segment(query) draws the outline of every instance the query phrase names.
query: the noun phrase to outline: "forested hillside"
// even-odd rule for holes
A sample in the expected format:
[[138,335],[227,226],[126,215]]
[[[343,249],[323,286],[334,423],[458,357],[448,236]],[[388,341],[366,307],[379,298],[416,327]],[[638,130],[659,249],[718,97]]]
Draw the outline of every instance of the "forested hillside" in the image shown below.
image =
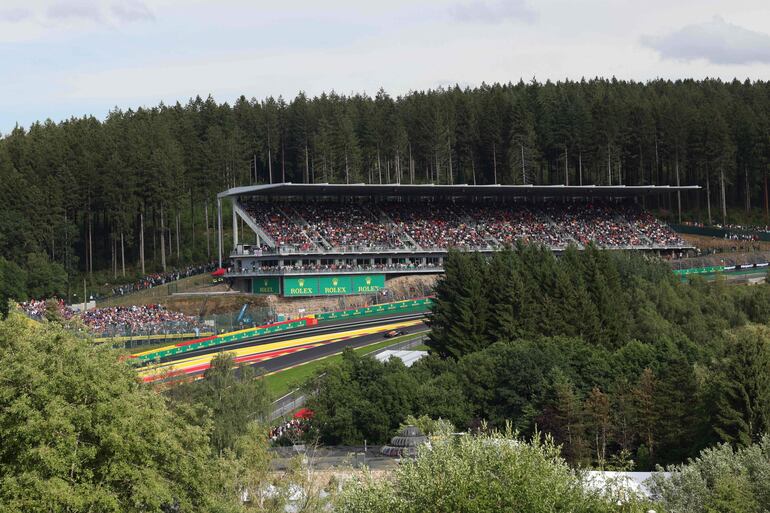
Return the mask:
[[272,181],[591,184],[699,184],[706,187],[702,195],[683,198],[685,209],[700,208],[703,216],[721,220],[720,204],[741,208],[763,206],[765,177],[770,159],[770,86],[767,82],[657,81],[642,83],[598,80],[558,83],[524,83],[414,92],[395,99],[382,90],[374,96],[327,94],[312,99],[300,93],[294,100],[240,98],[233,105],[216,103],[213,98],[190,100],[187,104],[111,112],[103,122],[93,117],[74,118],[58,124],[48,121],[13,130],[0,141],[0,255],[26,267],[29,253],[43,254],[63,265],[69,275],[103,269],[122,275],[124,259],[129,268],[141,262],[141,237],[144,232],[147,267],[209,258],[214,252],[214,237],[205,233],[214,226],[213,199],[217,191],[231,186]]
[[313,426],[323,442],[347,444],[385,442],[408,415],[448,419],[460,430],[480,427],[483,421],[501,429],[509,422],[522,433],[549,432],[563,448],[563,454],[571,463],[606,468],[652,469],[655,464],[678,463],[719,442],[748,447],[770,429],[770,380],[766,374],[770,359],[770,285],[738,286],[701,281],[680,282],[664,263],[635,254],[595,250],[568,250],[561,259],[546,249],[529,245],[499,252],[487,260],[477,254],[450,252],[436,291],[436,301],[429,319],[431,355],[409,368],[394,359],[385,364],[347,352],[339,365],[323,369],[307,383],[308,407],[314,411]]

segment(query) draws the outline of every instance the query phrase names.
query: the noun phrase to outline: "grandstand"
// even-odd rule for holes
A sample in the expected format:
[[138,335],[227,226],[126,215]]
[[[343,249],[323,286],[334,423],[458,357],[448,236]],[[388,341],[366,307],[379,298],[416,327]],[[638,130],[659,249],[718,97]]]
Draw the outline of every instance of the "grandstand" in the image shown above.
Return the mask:
[[685,254],[692,249],[670,228],[641,207],[643,196],[694,190],[698,186],[573,186],[305,184],[282,183],[233,188],[218,194],[219,260],[222,264],[223,239],[222,199],[231,200],[233,246],[226,276],[236,289],[261,294],[281,294],[288,297],[370,293],[384,289],[386,279],[399,275],[442,272],[443,258],[450,249],[491,252],[519,242],[542,244],[559,253],[571,245],[581,249],[592,243],[602,248],[647,251],[665,255]]

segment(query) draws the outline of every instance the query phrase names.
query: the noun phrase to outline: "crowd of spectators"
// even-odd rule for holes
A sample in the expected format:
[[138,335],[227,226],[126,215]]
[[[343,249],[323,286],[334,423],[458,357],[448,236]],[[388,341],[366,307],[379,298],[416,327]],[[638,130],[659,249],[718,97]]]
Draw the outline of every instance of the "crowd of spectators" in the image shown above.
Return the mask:
[[419,249],[423,250],[456,248],[467,249],[489,249],[519,241],[543,244],[558,250],[572,244],[584,246],[590,243],[609,248],[681,247],[686,244],[673,230],[634,203],[588,200],[573,202],[541,204],[524,203],[386,202],[364,205],[352,202],[300,203],[248,203],[247,210],[276,242],[280,253],[287,245],[308,249],[324,250],[315,241],[325,241],[333,249]]
[[99,308],[86,311],[80,318],[92,333],[103,336],[124,335],[147,335],[196,332],[203,328],[196,317],[169,310],[161,305],[156,304],[152,305],[137,305]]
[[113,296],[120,296],[137,291],[151,288],[169,283],[184,278],[213,271],[217,268],[215,263],[211,263],[193,266],[189,266],[180,270],[175,270],[163,273],[155,273],[147,275],[133,283],[125,284],[114,287],[111,292]]
[[69,307],[67,307],[63,300],[58,298],[52,298],[47,300],[37,300],[33,299],[21,303],[20,306],[22,310],[30,317],[37,320],[41,320],[46,317],[46,314],[49,310],[49,308],[54,308],[62,318],[67,319],[67,320],[73,317],[74,313]]
[[245,210],[273,240],[278,247],[288,246],[302,250],[307,249],[311,249],[314,245],[305,233],[304,229],[292,220],[286,212],[276,204],[260,202],[249,201],[242,204]]
[[533,207],[519,206],[515,208],[492,208],[476,205],[469,205],[464,208],[468,216],[476,221],[478,230],[484,231],[490,235],[499,243],[505,245],[513,245],[518,239],[526,243],[540,244],[556,248],[561,247],[564,243],[564,238],[555,224],[550,222]]
[[743,225],[735,223],[716,223],[709,225],[701,222],[691,221],[683,221],[682,224],[690,226],[701,227],[711,227],[726,230],[732,230],[748,232],[770,233],[770,226],[766,225]]
[[316,232],[333,247],[344,247],[375,248],[382,247],[397,248],[403,246],[403,242],[398,232],[392,229],[388,223],[384,222],[365,206],[353,204],[336,204],[334,209],[329,209],[327,205],[322,203],[302,203],[295,206],[298,214],[308,223],[307,228],[311,234]]
[[[401,263],[381,264],[301,264],[277,266],[271,266],[267,265],[257,268],[255,264],[250,268],[244,267],[242,272],[255,272],[258,270],[263,273],[273,273],[277,274],[311,272],[328,272],[330,273],[344,271],[365,271],[369,272],[378,271],[397,271],[420,270],[429,270],[436,269],[439,265],[430,263],[400,262]],[[238,269],[230,269],[230,273],[237,273]]]
[[462,215],[462,207],[451,203],[407,203],[388,203],[382,205],[383,210],[393,221],[397,229],[405,233],[423,249],[439,248],[444,249],[455,247],[460,248],[483,248],[488,246],[482,235],[470,224],[471,220]]
[[631,208],[626,215],[627,221],[632,224],[649,240],[658,245],[667,246],[682,246],[682,240],[671,228],[657,219],[648,212]]
[[89,310],[84,313],[78,312],[66,305],[61,299],[54,298],[47,300],[29,300],[20,304],[21,309],[30,317],[39,320],[44,319],[50,308],[55,308],[60,316],[67,320],[77,318],[81,320],[91,334],[98,336],[114,336],[147,335],[200,332],[202,326],[196,317],[169,310],[161,305],[142,305],[100,308]]
[[556,226],[561,227],[577,243],[584,246],[592,242],[601,247],[634,247],[651,245],[651,241],[645,241],[643,235],[634,222],[631,222],[623,217],[624,207],[601,203],[588,202],[579,204],[568,204],[558,208],[551,206],[546,209],[547,214]]
[[303,439],[309,427],[309,423],[307,419],[301,418],[292,418],[270,429],[269,434],[270,441],[275,445],[291,445]]

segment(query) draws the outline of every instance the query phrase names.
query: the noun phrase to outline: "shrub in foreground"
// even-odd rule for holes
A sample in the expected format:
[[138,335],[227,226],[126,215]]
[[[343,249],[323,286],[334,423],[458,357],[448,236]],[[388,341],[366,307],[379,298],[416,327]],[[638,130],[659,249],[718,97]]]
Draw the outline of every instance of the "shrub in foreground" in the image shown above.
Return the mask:
[[477,436],[443,437],[433,443],[432,447],[423,449],[417,459],[404,461],[390,478],[376,479],[371,475],[347,483],[337,500],[337,511],[344,513],[385,513],[514,511],[518,513],[539,513],[562,511],[575,513],[630,512],[644,512],[649,509],[640,501],[632,498],[620,504],[607,493],[590,490],[585,484],[582,474],[571,469],[561,457],[558,447],[548,438],[541,442],[537,436],[530,442],[520,440],[509,430],[504,433]]
[[685,464],[671,466],[665,469],[671,473],[669,479],[660,474],[654,474],[650,481],[650,490],[659,500],[665,510],[680,513],[764,513],[770,503],[770,436],[765,435],[760,442],[737,450],[726,444],[703,450],[698,457]]

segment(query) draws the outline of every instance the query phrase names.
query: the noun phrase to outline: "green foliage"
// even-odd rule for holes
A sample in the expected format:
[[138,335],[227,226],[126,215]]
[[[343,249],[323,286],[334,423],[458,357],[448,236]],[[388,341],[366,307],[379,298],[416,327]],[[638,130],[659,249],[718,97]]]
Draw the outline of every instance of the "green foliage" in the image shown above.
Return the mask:
[[13,262],[0,257],[0,317],[4,317],[8,312],[10,300],[22,301],[26,299],[27,295],[26,288],[26,273],[17,265]]
[[408,426],[415,426],[420,429],[421,432],[428,436],[435,435],[440,435],[447,436],[456,432],[455,426],[449,421],[440,418],[434,419],[426,415],[416,417],[412,415],[408,415],[401,424],[398,429],[400,431]]
[[27,257],[26,265],[27,275],[27,292],[30,297],[39,298],[48,298],[54,296],[62,297],[67,289],[67,274],[63,266],[59,263],[55,262],[51,262],[45,253],[30,253]]
[[[761,206],[770,150],[767,82],[676,81],[628,82],[609,78],[575,81],[484,84],[478,87],[417,91],[394,98],[381,90],[373,97],[362,95],[345,96],[332,92],[314,97],[248,99],[242,96],[232,104],[196,97],[183,104],[111,111],[104,121],[87,116],[57,123],[40,121],[25,129],[17,128],[0,140],[0,255],[25,267],[27,253],[44,253],[64,267],[68,274],[114,269],[114,259],[123,261],[122,240],[127,264],[139,263],[142,219],[147,242],[160,237],[162,211],[165,231],[176,239],[176,218],[180,220],[181,255],[172,243],[166,257],[173,264],[211,259],[214,195],[227,187],[280,181],[301,182],[500,183],[629,185],[710,184],[712,196],[723,182],[730,221],[761,218],[761,209],[745,212],[747,204]],[[683,208],[707,222],[704,191],[682,195]],[[148,268],[160,267],[159,243],[145,245]],[[611,315],[605,343],[622,333],[624,325]],[[670,209],[670,197],[649,197],[648,206]],[[598,299],[611,300],[614,296],[603,294]]]
[[140,384],[131,368],[117,361],[114,352],[73,336],[52,323],[34,323],[17,314],[11,314],[0,326],[0,367],[4,368],[0,388],[0,510],[23,513],[80,511],[129,512],[161,512],[178,505],[180,512],[203,511],[231,511],[236,499],[231,482],[225,479],[227,466],[219,460],[212,458],[206,429],[190,426],[178,415],[169,410],[163,397]]
[[347,348],[340,363],[325,368],[318,379],[309,381],[306,386],[306,391],[311,394],[307,406],[314,411],[313,425],[322,442],[328,444],[354,445],[367,440],[371,443],[383,442],[388,439],[406,416],[412,411],[419,384],[399,359],[394,358],[383,364],[372,358],[358,355],[351,349]]
[[[601,493],[588,491],[580,474],[573,471],[560,456],[558,449],[548,437],[543,443],[536,437],[530,443],[517,438],[509,431],[476,436],[446,437],[434,441],[431,448],[422,450],[417,459],[403,461],[388,480],[369,477],[348,483],[338,499],[336,511],[344,513],[386,513],[439,511],[463,513],[493,511],[514,511],[524,513],[543,513],[557,511],[596,513],[618,511],[617,503]],[[646,511],[643,503],[633,500],[623,506],[623,511],[635,513]]]
[[[651,469],[654,465],[679,462],[720,441],[746,446],[766,431],[770,400],[769,355],[770,333],[765,326],[747,323],[763,320],[770,285],[740,287],[694,280],[691,284],[678,282],[663,262],[643,256],[591,249],[582,253],[569,249],[560,258],[539,247],[521,246],[483,258],[453,251],[446,260],[446,275],[438,281],[431,322],[430,354],[408,370],[367,361],[331,369],[307,391],[320,416],[313,421],[327,442],[385,442],[407,415],[447,419],[461,430],[478,427],[482,420],[499,429],[509,423],[525,434],[540,429],[551,434],[570,463],[594,467]],[[385,388],[386,376],[400,387]],[[366,422],[376,423],[381,429],[366,427]],[[477,292],[478,283],[484,285],[484,293]],[[368,371],[352,371],[357,366]]]
[[770,504],[770,482],[767,478],[770,472],[770,437],[764,436],[756,443],[737,450],[726,444],[721,445],[702,451],[698,457],[686,463],[666,468],[671,474],[670,479],[660,474],[654,474],[650,481],[650,490],[660,501],[665,511],[684,513],[760,513],[766,511],[767,504]]
[[436,285],[436,300],[432,309],[430,346],[437,355],[456,358],[480,350],[498,340],[556,335],[579,336],[608,348],[620,347],[629,341],[628,331],[631,320],[626,304],[627,296],[622,289],[617,263],[612,261],[607,253],[591,248],[581,253],[571,248],[563,258],[556,258],[552,252],[542,247],[520,244],[515,248],[495,253],[487,262],[479,254],[451,252],[445,260],[445,273]]
[[763,326],[751,326],[738,331],[727,338],[723,357],[714,383],[716,399],[715,406],[715,430],[722,440],[731,444],[747,446],[770,429],[770,357],[770,330]]
[[[259,377],[253,367],[248,365],[237,365],[231,353],[220,353],[212,359],[210,368],[205,372],[202,380],[176,387],[170,392],[172,398],[197,408],[202,408],[210,412],[212,425],[211,441],[214,452],[221,453],[227,449],[234,449],[240,435],[248,431],[250,424],[256,421],[266,421],[270,405],[270,399],[263,379]],[[208,419],[206,414],[202,419]]]

